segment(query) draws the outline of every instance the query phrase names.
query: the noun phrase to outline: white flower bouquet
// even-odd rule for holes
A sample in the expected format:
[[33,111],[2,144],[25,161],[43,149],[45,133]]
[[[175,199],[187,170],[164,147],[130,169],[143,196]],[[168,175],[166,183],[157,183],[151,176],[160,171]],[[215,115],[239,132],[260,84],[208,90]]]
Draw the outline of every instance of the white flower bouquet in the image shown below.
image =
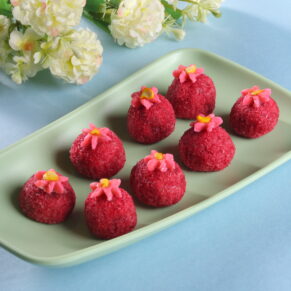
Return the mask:
[[75,26],[79,24],[83,11],[85,0],[0,0],[0,68],[11,77],[13,81],[19,84],[31,77],[35,76],[37,72],[43,69],[49,69],[52,74],[70,83],[83,84],[90,80],[98,70],[102,62],[102,55],[103,49],[95,33],[87,29],[74,29]]
[[103,48],[95,33],[87,29],[75,29],[74,27],[79,24],[82,14],[112,35],[115,41],[120,45],[124,45],[130,48],[140,47],[151,42],[164,32],[173,36],[178,40],[182,40],[185,35],[183,27],[187,20],[205,22],[208,14],[212,14],[217,17],[221,15],[219,11],[222,0],[86,0],[48,0],[0,0],[0,67],[6,74],[10,75],[13,81],[19,84],[31,77],[35,76],[37,72],[43,69],[49,69],[52,74],[70,83],[83,84],[90,80],[98,70],[102,62]]
[[110,33],[115,40],[120,45],[124,45],[130,48],[140,47],[147,43],[151,42],[164,32],[169,35],[173,35],[177,40],[181,40],[185,37],[184,25],[187,20],[195,22],[205,22],[209,13],[219,18],[220,14],[219,9],[223,0],[88,0],[85,9],[85,15]]

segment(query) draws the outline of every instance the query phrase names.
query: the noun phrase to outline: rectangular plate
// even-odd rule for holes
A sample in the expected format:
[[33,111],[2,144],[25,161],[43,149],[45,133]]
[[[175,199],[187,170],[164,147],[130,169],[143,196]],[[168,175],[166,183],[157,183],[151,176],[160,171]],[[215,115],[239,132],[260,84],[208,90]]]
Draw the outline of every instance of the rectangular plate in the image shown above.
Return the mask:
[[[21,258],[34,263],[51,266],[68,266],[96,258],[139,240],[182,220],[228,196],[290,159],[291,155],[291,118],[290,114],[291,102],[291,93],[259,75],[228,60],[205,51],[194,49],[184,49],[175,51],[159,59],[89,102],[63,117],[6,149],[0,153],[0,171],[1,175],[0,192],[0,241],[1,245]],[[146,208],[137,203],[138,225],[133,232],[108,241],[98,240],[90,235],[85,224],[83,213],[84,201],[89,191],[89,180],[79,177],[68,160],[68,151],[72,142],[82,129],[91,122],[101,127],[106,126],[115,131],[123,140],[127,156],[127,162],[124,168],[117,176],[123,181],[121,186],[129,191],[128,179],[131,168],[152,149],[164,152],[173,152],[177,159],[176,150],[178,141],[185,130],[189,128],[189,121],[177,120],[176,130],[170,137],[154,145],[141,145],[134,142],[128,136],[126,126],[126,117],[131,98],[129,94],[140,89],[141,85],[158,87],[161,93],[165,93],[172,80],[171,72],[181,64],[187,65],[193,63],[204,68],[206,73],[213,78],[217,89],[217,105],[215,111],[217,115],[223,116],[227,127],[227,117],[233,104],[239,96],[242,89],[255,85],[272,88],[273,95],[280,108],[280,120],[275,129],[269,134],[258,139],[251,140],[238,137],[232,135],[237,151],[232,164],[223,171],[212,173],[198,173],[185,170],[187,182],[187,191],[182,201],[173,206],[159,209]],[[21,186],[35,171],[54,168],[69,177],[77,196],[77,203],[72,215],[64,223],[57,225],[47,225],[34,222],[21,214],[18,207],[17,199]]]

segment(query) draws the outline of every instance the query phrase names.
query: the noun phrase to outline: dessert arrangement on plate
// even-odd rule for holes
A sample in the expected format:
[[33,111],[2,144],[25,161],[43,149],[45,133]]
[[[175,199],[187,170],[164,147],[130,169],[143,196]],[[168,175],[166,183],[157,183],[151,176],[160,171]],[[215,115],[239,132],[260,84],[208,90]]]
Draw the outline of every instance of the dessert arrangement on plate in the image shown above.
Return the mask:
[[[127,118],[127,129],[130,136],[135,142],[146,145],[158,143],[169,136],[175,130],[176,118],[191,120],[189,128],[185,128],[176,143],[181,163],[176,162],[172,153],[163,153],[152,149],[150,153],[135,164],[132,169],[129,177],[131,189],[130,193],[120,187],[122,183],[121,179],[116,178],[110,179],[119,173],[126,163],[126,157],[124,145],[117,132],[105,127],[97,127],[92,123],[79,134],[73,142],[68,153],[72,165],[80,175],[88,179],[88,184],[91,190],[84,202],[84,216],[89,231],[95,236],[101,239],[110,239],[128,233],[134,229],[138,219],[134,200],[132,196],[145,205],[154,208],[171,206],[179,202],[185,194],[187,181],[183,171],[183,167],[189,171],[204,172],[214,172],[223,170],[230,165],[235,155],[236,148],[229,133],[222,127],[223,119],[215,114],[216,90],[213,80],[204,73],[204,69],[192,64],[188,66],[180,66],[173,73],[174,79],[165,96],[159,93],[159,88],[142,86],[139,91],[132,93]],[[53,169],[45,171],[39,171],[30,177],[21,189],[19,197],[19,206],[24,215],[38,222],[49,224],[61,223],[72,213],[77,195],[70,184],[69,179]],[[262,89],[257,86],[242,90],[241,95],[233,106],[229,115],[229,121],[232,132],[243,138],[258,138],[272,131],[278,122],[279,110],[277,103],[271,96],[271,88]],[[91,178],[95,182],[89,182]]]

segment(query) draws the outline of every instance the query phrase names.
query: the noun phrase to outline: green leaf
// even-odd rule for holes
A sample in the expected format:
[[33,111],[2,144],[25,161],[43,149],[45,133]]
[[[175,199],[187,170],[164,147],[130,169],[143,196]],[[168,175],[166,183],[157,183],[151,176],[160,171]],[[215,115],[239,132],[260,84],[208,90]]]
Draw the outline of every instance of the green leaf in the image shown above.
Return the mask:
[[7,16],[8,17],[12,17],[12,7],[9,2],[10,1],[4,0],[0,0],[0,14],[3,15]]
[[12,11],[5,10],[0,8],[0,15],[3,15],[9,17],[9,18],[12,17]]
[[6,10],[11,10],[11,4],[6,0],[0,0],[0,8]]
[[105,4],[106,1],[104,0],[87,0],[85,8],[86,10],[91,12],[95,12],[99,11],[100,6]]
[[166,13],[168,13],[170,15],[176,20],[180,19],[183,15],[182,11],[180,9],[176,8],[175,8],[170,4],[166,1],[165,0],[161,0],[161,1],[165,8]]
[[83,15],[88,19],[94,23],[103,30],[108,33],[110,33],[109,29],[108,28],[108,23],[105,22],[99,19],[98,19],[91,14],[87,11],[84,11]]

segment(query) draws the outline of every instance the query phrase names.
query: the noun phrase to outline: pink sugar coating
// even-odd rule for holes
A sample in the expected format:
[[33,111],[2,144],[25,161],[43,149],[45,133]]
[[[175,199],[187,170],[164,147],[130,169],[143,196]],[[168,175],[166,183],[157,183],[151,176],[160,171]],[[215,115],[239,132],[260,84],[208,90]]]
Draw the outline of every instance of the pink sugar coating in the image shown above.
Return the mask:
[[81,175],[94,179],[98,180],[105,177],[109,178],[113,176],[117,173],[122,169],[124,165],[126,160],[125,151],[122,142],[114,132],[108,129],[108,135],[110,138],[110,140],[101,139],[95,149],[93,149],[90,147],[84,147],[81,145],[87,133],[83,133],[78,136],[73,143],[70,150],[70,159],[72,163],[76,169]]
[[222,170],[228,166],[231,162],[234,156],[235,152],[235,146],[231,138],[227,132],[221,127],[217,127],[210,132],[204,131],[198,133],[194,132],[192,128],[189,129],[184,133],[179,142],[179,153],[181,160],[187,167],[193,171],[209,172]]
[[148,168],[147,160],[142,159],[133,167],[131,172],[130,179],[130,183],[134,193],[138,200],[143,203],[150,206],[157,207],[162,207],[171,205],[175,204],[181,200],[185,192],[186,188],[186,180],[184,174],[179,165],[175,162],[175,169],[166,171],[163,172],[157,169],[151,172]]
[[151,144],[160,141],[170,135],[174,131],[176,120],[174,111],[171,104],[166,98],[159,94],[160,103],[154,104],[148,111],[143,107],[136,107],[130,106],[128,113],[127,119],[127,123],[128,131],[131,137],[136,141],[140,143],[147,144]]
[[35,185],[38,180],[37,176],[38,176],[40,172],[36,173],[38,174],[32,176],[24,185],[20,193],[19,199],[19,203],[21,211],[28,217],[34,220],[42,223],[51,224],[59,223],[65,220],[69,216],[73,209],[75,204],[75,194],[73,189],[67,180],[62,182],[63,190],[62,194],[55,192],[48,193]]
[[182,83],[176,78],[174,79],[172,83],[169,87],[167,92],[166,97],[171,103],[175,112],[176,117],[180,118],[193,120],[199,114],[211,114],[214,110],[215,106],[216,94],[216,90],[213,82],[211,78],[204,74],[202,74],[197,77],[196,83],[192,83],[192,81],[188,80]]
[[230,121],[230,125],[234,132],[239,135],[248,138],[257,138],[262,136],[272,131],[275,127],[278,122],[279,114],[279,108],[275,100],[270,97],[269,101],[261,104],[259,107],[254,106],[244,105],[243,98],[245,97],[240,97],[233,106],[231,110],[229,121]]
[[87,225],[91,233],[95,236],[102,239],[110,239],[122,235],[131,231],[135,228],[137,222],[137,218],[135,206],[133,202],[132,198],[124,189],[120,188],[121,193],[121,197],[115,197],[112,201],[108,201],[107,197],[103,195],[96,197],[88,196],[85,202],[84,212]]

